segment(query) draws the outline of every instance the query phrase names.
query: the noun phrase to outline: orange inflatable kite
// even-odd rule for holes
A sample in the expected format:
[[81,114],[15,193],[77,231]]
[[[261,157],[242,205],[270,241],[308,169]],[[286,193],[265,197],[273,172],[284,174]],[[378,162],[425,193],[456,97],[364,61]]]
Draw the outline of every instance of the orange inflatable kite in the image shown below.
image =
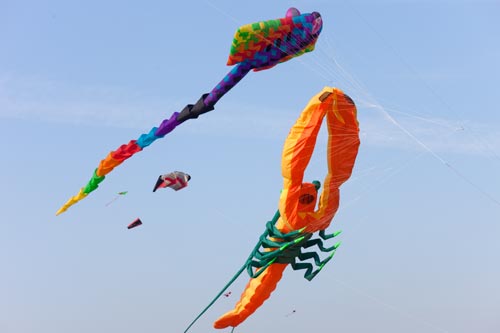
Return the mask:
[[[340,90],[335,88],[325,88],[311,100],[291,130],[285,142],[282,157],[282,173],[284,180],[284,186],[280,196],[279,209],[280,216],[275,226],[281,233],[289,233],[293,231],[299,231],[310,234],[319,231],[324,231],[330,224],[339,206],[339,188],[351,175],[359,147],[359,130],[356,114],[356,108],[352,100]],[[250,280],[234,309],[228,312],[215,321],[214,327],[221,329],[229,326],[236,327],[262,305],[276,287],[284,271],[288,264],[273,262],[258,276]],[[315,211],[317,200],[317,184],[303,182],[304,173],[312,155],[320,128],[325,114],[328,131],[328,144],[327,151],[328,173],[324,181],[324,188],[319,199],[318,209]],[[310,279],[314,277],[310,273],[305,276]]]
[[[266,223],[266,230],[244,265],[240,270],[216,297],[191,324],[186,330],[202,315],[242,272],[246,269],[251,278],[234,309],[223,315],[214,322],[214,327],[219,329],[238,326],[260,307],[275,289],[285,269],[289,265],[295,270],[306,269],[304,277],[311,281],[332,257],[340,243],[328,248],[323,247],[323,241],[334,237],[341,232],[325,235],[325,230],[330,224],[339,206],[339,188],[351,175],[360,143],[356,108],[353,100],[337,88],[325,87],[322,91],[312,98],[290,131],[285,143],[282,155],[282,172],[284,183],[279,202],[279,209],[272,220]],[[304,173],[314,151],[318,134],[325,116],[328,132],[327,157],[328,171],[324,181],[324,187],[318,200],[319,181],[308,183],[303,182]],[[329,252],[329,256],[321,261],[317,252],[303,252],[302,250],[316,245],[323,252]],[[317,267],[313,272],[314,266],[307,259],[312,259]],[[319,238],[312,237],[315,232],[319,232]]]

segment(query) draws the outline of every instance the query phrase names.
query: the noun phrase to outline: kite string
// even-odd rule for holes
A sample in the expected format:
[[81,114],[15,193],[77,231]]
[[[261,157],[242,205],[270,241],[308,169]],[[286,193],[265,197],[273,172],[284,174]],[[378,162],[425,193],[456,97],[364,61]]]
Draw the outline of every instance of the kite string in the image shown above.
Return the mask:
[[[466,176],[459,170],[449,162],[447,161],[432,149],[421,140],[414,135],[392,116],[387,111],[381,104],[373,100],[372,106],[382,112],[386,119],[409,137],[419,145],[426,151],[448,168],[457,176],[465,182],[475,189],[486,198],[500,207],[500,201],[493,196],[476,183]],[[456,127],[454,132],[452,134],[456,133],[459,130],[463,130],[463,126],[459,127]],[[361,84],[356,86],[361,87]],[[364,95],[369,96],[368,93]],[[427,120],[422,118],[421,120]]]
[[[363,97],[369,101],[367,105],[380,111],[388,121],[429,153],[442,164],[452,171],[457,176],[472,187],[485,198],[499,206],[500,206],[500,201],[492,195],[486,191],[478,184],[474,182],[457,168],[418,138],[413,134],[392,116],[389,113],[386,108],[381,105],[375,98],[368,93],[367,89],[364,89],[360,82],[347,72],[338,62],[335,58],[329,57],[333,61],[340,71],[341,75],[352,85],[357,92],[361,95],[359,99]],[[455,128],[457,129],[464,130],[465,128],[463,124]],[[435,91],[433,90],[426,84],[425,86],[435,95],[436,95]],[[451,110],[448,104],[444,105]],[[441,103],[446,103],[440,98]],[[416,118],[423,118],[421,117],[413,116]],[[414,72],[414,69],[409,68]],[[417,76],[422,80],[420,76]],[[494,156],[498,156],[495,153]],[[485,148],[490,148],[489,146]]]
[[397,307],[383,301],[357,288],[353,287],[346,283],[335,278],[333,279],[340,284],[354,292],[379,304],[386,307],[399,314],[406,317],[416,321],[420,322],[433,329],[445,333],[449,333],[449,331],[421,319],[400,310]]
[[118,199],[119,198],[118,194],[117,196],[107,203],[106,204],[105,206],[107,207],[108,206]]
[[217,300],[241,274],[245,269],[247,265],[246,266],[246,262],[238,271],[222,289],[212,300],[197,316],[188,326],[183,333],[187,333],[188,331],[203,314],[214,304]]
[[434,157],[451,170],[460,178],[474,188],[485,197],[494,203],[500,206],[500,201],[484,190],[482,187],[475,183],[467,177],[456,168],[447,161],[445,160],[439,155],[410,132],[399,123],[391,116],[380,106],[386,117],[396,126],[432,155]]
[[[409,131],[393,118],[381,104],[375,101],[372,106],[382,111],[389,121],[422,147],[465,182],[474,188],[487,199],[499,206],[500,206],[500,201],[466,176],[450,163],[443,158]],[[455,114],[458,114],[451,107],[422,77],[396,50],[391,44],[384,39],[382,35],[353,8],[351,8],[354,13],[386,44],[406,68],[416,76],[423,84],[444,107]],[[485,148],[492,153],[494,157],[500,159],[500,156],[492,149],[490,145],[485,145],[483,140],[479,139],[475,133],[469,131],[476,141],[478,141]],[[364,95],[374,100],[362,87],[352,76],[346,75],[355,86],[361,88],[360,92]],[[335,63],[342,72],[347,73],[334,58],[333,60]],[[464,130],[466,126],[462,125],[458,128]],[[462,119],[461,124],[465,123]]]

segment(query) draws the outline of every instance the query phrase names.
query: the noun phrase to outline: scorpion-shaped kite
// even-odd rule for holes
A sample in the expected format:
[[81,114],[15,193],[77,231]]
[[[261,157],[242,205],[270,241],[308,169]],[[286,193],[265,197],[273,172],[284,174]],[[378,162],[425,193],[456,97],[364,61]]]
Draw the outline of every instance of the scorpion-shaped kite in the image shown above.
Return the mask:
[[[219,329],[238,326],[264,303],[268,299],[280,280],[285,269],[289,264],[295,270],[305,269],[305,279],[312,280],[332,257],[340,243],[327,248],[323,246],[323,240],[337,236],[340,232],[327,235],[324,231],[330,224],[339,206],[339,188],[351,175],[360,143],[356,108],[352,99],[337,88],[325,87],[321,92],[312,98],[291,130],[285,143],[282,155],[282,172],[284,184],[279,203],[279,209],[271,221],[267,222],[265,232],[241,269],[216,297],[191,324],[186,330],[199,318],[246,268],[251,278],[234,309],[228,312],[215,321],[214,327]],[[318,133],[325,116],[328,130],[327,158],[328,172],[324,180],[324,187],[320,196],[317,211],[316,206],[320,183],[316,181],[309,183],[303,183],[304,173],[313,153]],[[302,252],[302,248],[308,248],[316,245],[323,252],[330,252],[323,261],[316,252]],[[317,269],[310,263],[303,261],[313,259]],[[318,231],[319,239],[312,236]]]

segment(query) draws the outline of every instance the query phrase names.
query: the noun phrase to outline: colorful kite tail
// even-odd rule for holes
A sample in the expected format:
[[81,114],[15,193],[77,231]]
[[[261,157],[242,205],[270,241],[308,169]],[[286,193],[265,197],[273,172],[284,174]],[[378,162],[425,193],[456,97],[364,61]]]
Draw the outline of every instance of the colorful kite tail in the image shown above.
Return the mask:
[[135,154],[141,151],[158,139],[162,138],[174,129],[179,125],[177,118],[180,113],[174,112],[170,118],[163,120],[159,127],[154,127],[147,133],[141,134],[137,140],[132,140],[127,143],[122,145],[117,149],[109,153],[99,164],[95,170],[91,178],[85,186],[81,188],[77,195],[70,198],[55,214],[58,215],[64,212],[70,207],[86,197],[88,194],[97,189],[99,184],[104,180],[106,175],[112,171],[116,167]]

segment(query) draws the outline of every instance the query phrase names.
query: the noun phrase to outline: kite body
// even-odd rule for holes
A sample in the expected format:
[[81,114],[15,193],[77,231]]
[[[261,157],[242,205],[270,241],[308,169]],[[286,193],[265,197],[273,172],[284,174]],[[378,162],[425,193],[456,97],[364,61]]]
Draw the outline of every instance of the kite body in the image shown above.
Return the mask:
[[117,193],[117,197],[116,195],[115,198],[108,202],[105,206],[109,206],[111,204],[119,198],[119,196],[123,196],[127,194],[129,192],[127,191],[122,191]]
[[169,173],[159,176],[154,188],[153,191],[154,192],[159,188],[164,188],[169,187],[176,191],[177,191],[188,186],[188,182],[191,178],[191,176],[183,172],[177,171]]
[[[352,100],[339,89],[326,87],[310,101],[291,130],[285,142],[282,157],[282,173],[284,184],[279,203],[279,209],[274,219],[267,224],[268,233],[265,233],[264,252],[258,252],[258,258],[268,259],[265,264],[251,261],[247,268],[256,267],[256,271],[250,272],[251,278],[234,309],[228,312],[215,321],[214,327],[220,329],[231,326],[236,327],[260,307],[275,289],[289,263],[295,269],[307,269],[305,276],[308,280],[312,279],[332,256],[339,243],[328,249],[324,248],[321,240],[312,238],[312,234],[319,231],[322,239],[332,238],[338,234],[325,235],[324,231],[330,224],[339,206],[339,188],[351,175],[359,147],[359,130],[356,114],[356,108]],[[328,130],[328,139],[327,154],[328,172],[323,182],[324,186],[317,208],[319,182],[303,183],[304,173],[314,150],[318,133],[325,116]],[[316,244],[323,252],[334,250],[325,261],[320,261],[316,253],[302,253],[300,248],[306,248]],[[304,260],[313,258],[320,268],[313,272],[311,263],[297,263],[295,259]]]
[[245,25],[239,28],[235,34],[227,64],[228,65],[234,65],[246,61],[250,61],[254,70],[258,70],[271,67],[279,63],[287,61],[294,57],[313,50],[319,34],[322,28],[322,20],[320,14],[316,12],[301,15],[298,11],[295,16],[288,16],[284,18],[259,22],[257,23]]
[[323,26],[321,15],[317,12],[302,14],[295,8],[291,8],[287,11],[286,18],[271,20],[245,25],[239,28],[235,34],[227,64],[236,66],[226,76],[207,96],[204,101],[205,105],[212,105],[245,76],[251,70],[258,71],[271,68],[280,63],[284,62],[308,52],[313,51],[318,38]]
[[138,218],[136,219],[127,226],[128,229],[131,229],[136,227],[142,225],[142,221]]
[[180,112],[175,112],[161,123],[158,127],[154,127],[147,133],[142,134],[138,139],[130,141],[111,152],[99,164],[88,183],[80,189],[78,193],[70,198],[56,213],[56,216],[64,212],[71,206],[85,198],[88,194],[97,189],[99,185],[113,169],[135,154],[172,131],[179,125],[189,119],[196,119],[200,115],[213,110],[215,105],[225,93],[231,89],[251,70],[263,70],[308,52],[312,51],[322,29],[322,20],[319,13],[302,14],[294,8],[288,10],[285,18],[260,22],[243,26],[237,31],[231,47],[231,51],[228,61],[228,65],[235,65],[229,73],[207,94],[203,94],[196,104],[189,104]]

